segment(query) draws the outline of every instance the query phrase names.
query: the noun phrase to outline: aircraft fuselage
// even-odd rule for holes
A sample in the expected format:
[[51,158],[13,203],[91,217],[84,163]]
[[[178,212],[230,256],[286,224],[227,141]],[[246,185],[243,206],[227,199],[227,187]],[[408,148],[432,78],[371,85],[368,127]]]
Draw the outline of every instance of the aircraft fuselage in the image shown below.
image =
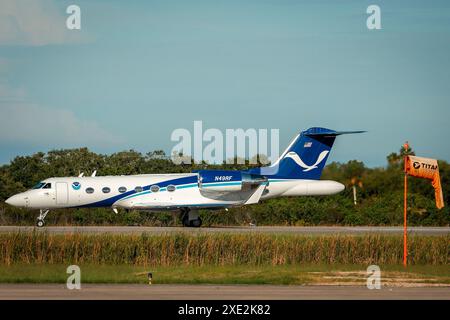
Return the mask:
[[[198,174],[194,173],[181,174],[114,176],[80,177],[70,177],[50,178],[42,181],[43,188],[32,189],[12,196],[6,202],[15,206],[33,209],[77,208],[88,207],[107,207],[144,210],[175,210],[181,208],[211,208],[230,207],[243,205],[255,189],[251,187],[246,190],[229,190],[235,182],[226,181],[214,182],[212,186],[200,185]],[[261,197],[262,200],[275,197],[286,196],[329,195],[338,193],[344,189],[343,185],[335,181],[290,179],[268,179]]]

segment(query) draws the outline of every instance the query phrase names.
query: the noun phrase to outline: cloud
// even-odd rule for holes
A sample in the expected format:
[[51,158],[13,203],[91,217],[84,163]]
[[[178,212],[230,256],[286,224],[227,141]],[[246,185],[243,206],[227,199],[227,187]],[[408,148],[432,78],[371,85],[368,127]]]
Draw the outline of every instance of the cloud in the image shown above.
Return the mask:
[[79,119],[71,110],[44,107],[26,100],[24,90],[11,88],[4,84],[0,83],[0,111],[2,116],[0,118],[0,144],[21,144],[57,147],[103,146],[113,146],[124,141],[123,139],[105,130],[93,121]]
[[0,107],[4,103],[8,102],[12,102],[25,101],[25,90],[22,88],[13,88],[8,85],[4,82],[0,80]]
[[78,42],[82,39],[80,30],[73,31],[66,28],[66,20],[68,16],[63,10],[57,7],[54,1],[48,0],[36,0],[32,1],[22,0],[2,0],[0,6],[0,45],[15,45],[38,46]]

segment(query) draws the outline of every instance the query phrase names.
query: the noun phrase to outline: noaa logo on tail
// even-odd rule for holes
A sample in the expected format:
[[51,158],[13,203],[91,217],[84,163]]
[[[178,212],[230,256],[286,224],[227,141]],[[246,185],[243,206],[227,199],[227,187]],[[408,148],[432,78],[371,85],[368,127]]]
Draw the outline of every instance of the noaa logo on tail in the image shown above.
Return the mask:
[[318,168],[318,165],[325,159],[329,152],[330,151],[325,150],[320,153],[316,161],[313,165],[306,165],[296,152],[290,152],[286,154],[285,158],[291,158],[296,164],[304,169],[303,172],[307,172],[312,170]]
[[81,184],[78,182],[73,182],[72,184],[72,188],[75,190],[79,190],[81,188]]

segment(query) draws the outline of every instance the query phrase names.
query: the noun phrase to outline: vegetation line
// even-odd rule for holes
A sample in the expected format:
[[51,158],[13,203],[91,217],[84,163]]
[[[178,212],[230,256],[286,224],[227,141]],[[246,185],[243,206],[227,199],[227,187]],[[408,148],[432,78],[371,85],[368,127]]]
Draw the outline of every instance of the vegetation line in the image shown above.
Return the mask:
[[[186,266],[269,265],[273,266],[310,263],[315,264],[398,264],[402,263],[403,245],[401,237],[386,235],[360,235],[356,236],[342,235],[313,236],[295,235],[247,234],[213,234],[209,233],[194,235],[182,233],[154,235],[80,234],[81,233],[63,235],[31,232],[32,233],[20,233],[0,234],[0,265],[25,264],[94,264],[160,266]],[[450,236],[413,236],[409,242],[409,264],[445,265],[449,263]]]

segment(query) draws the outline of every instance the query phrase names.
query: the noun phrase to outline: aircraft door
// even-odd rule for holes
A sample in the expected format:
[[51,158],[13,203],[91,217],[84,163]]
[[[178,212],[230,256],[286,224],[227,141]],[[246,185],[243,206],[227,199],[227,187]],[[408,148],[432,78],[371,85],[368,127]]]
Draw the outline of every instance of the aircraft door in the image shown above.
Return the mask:
[[67,183],[63,182],[57,182],[56,185],[56,204],[59,205],[66,205],[68,202],[68,188]]

